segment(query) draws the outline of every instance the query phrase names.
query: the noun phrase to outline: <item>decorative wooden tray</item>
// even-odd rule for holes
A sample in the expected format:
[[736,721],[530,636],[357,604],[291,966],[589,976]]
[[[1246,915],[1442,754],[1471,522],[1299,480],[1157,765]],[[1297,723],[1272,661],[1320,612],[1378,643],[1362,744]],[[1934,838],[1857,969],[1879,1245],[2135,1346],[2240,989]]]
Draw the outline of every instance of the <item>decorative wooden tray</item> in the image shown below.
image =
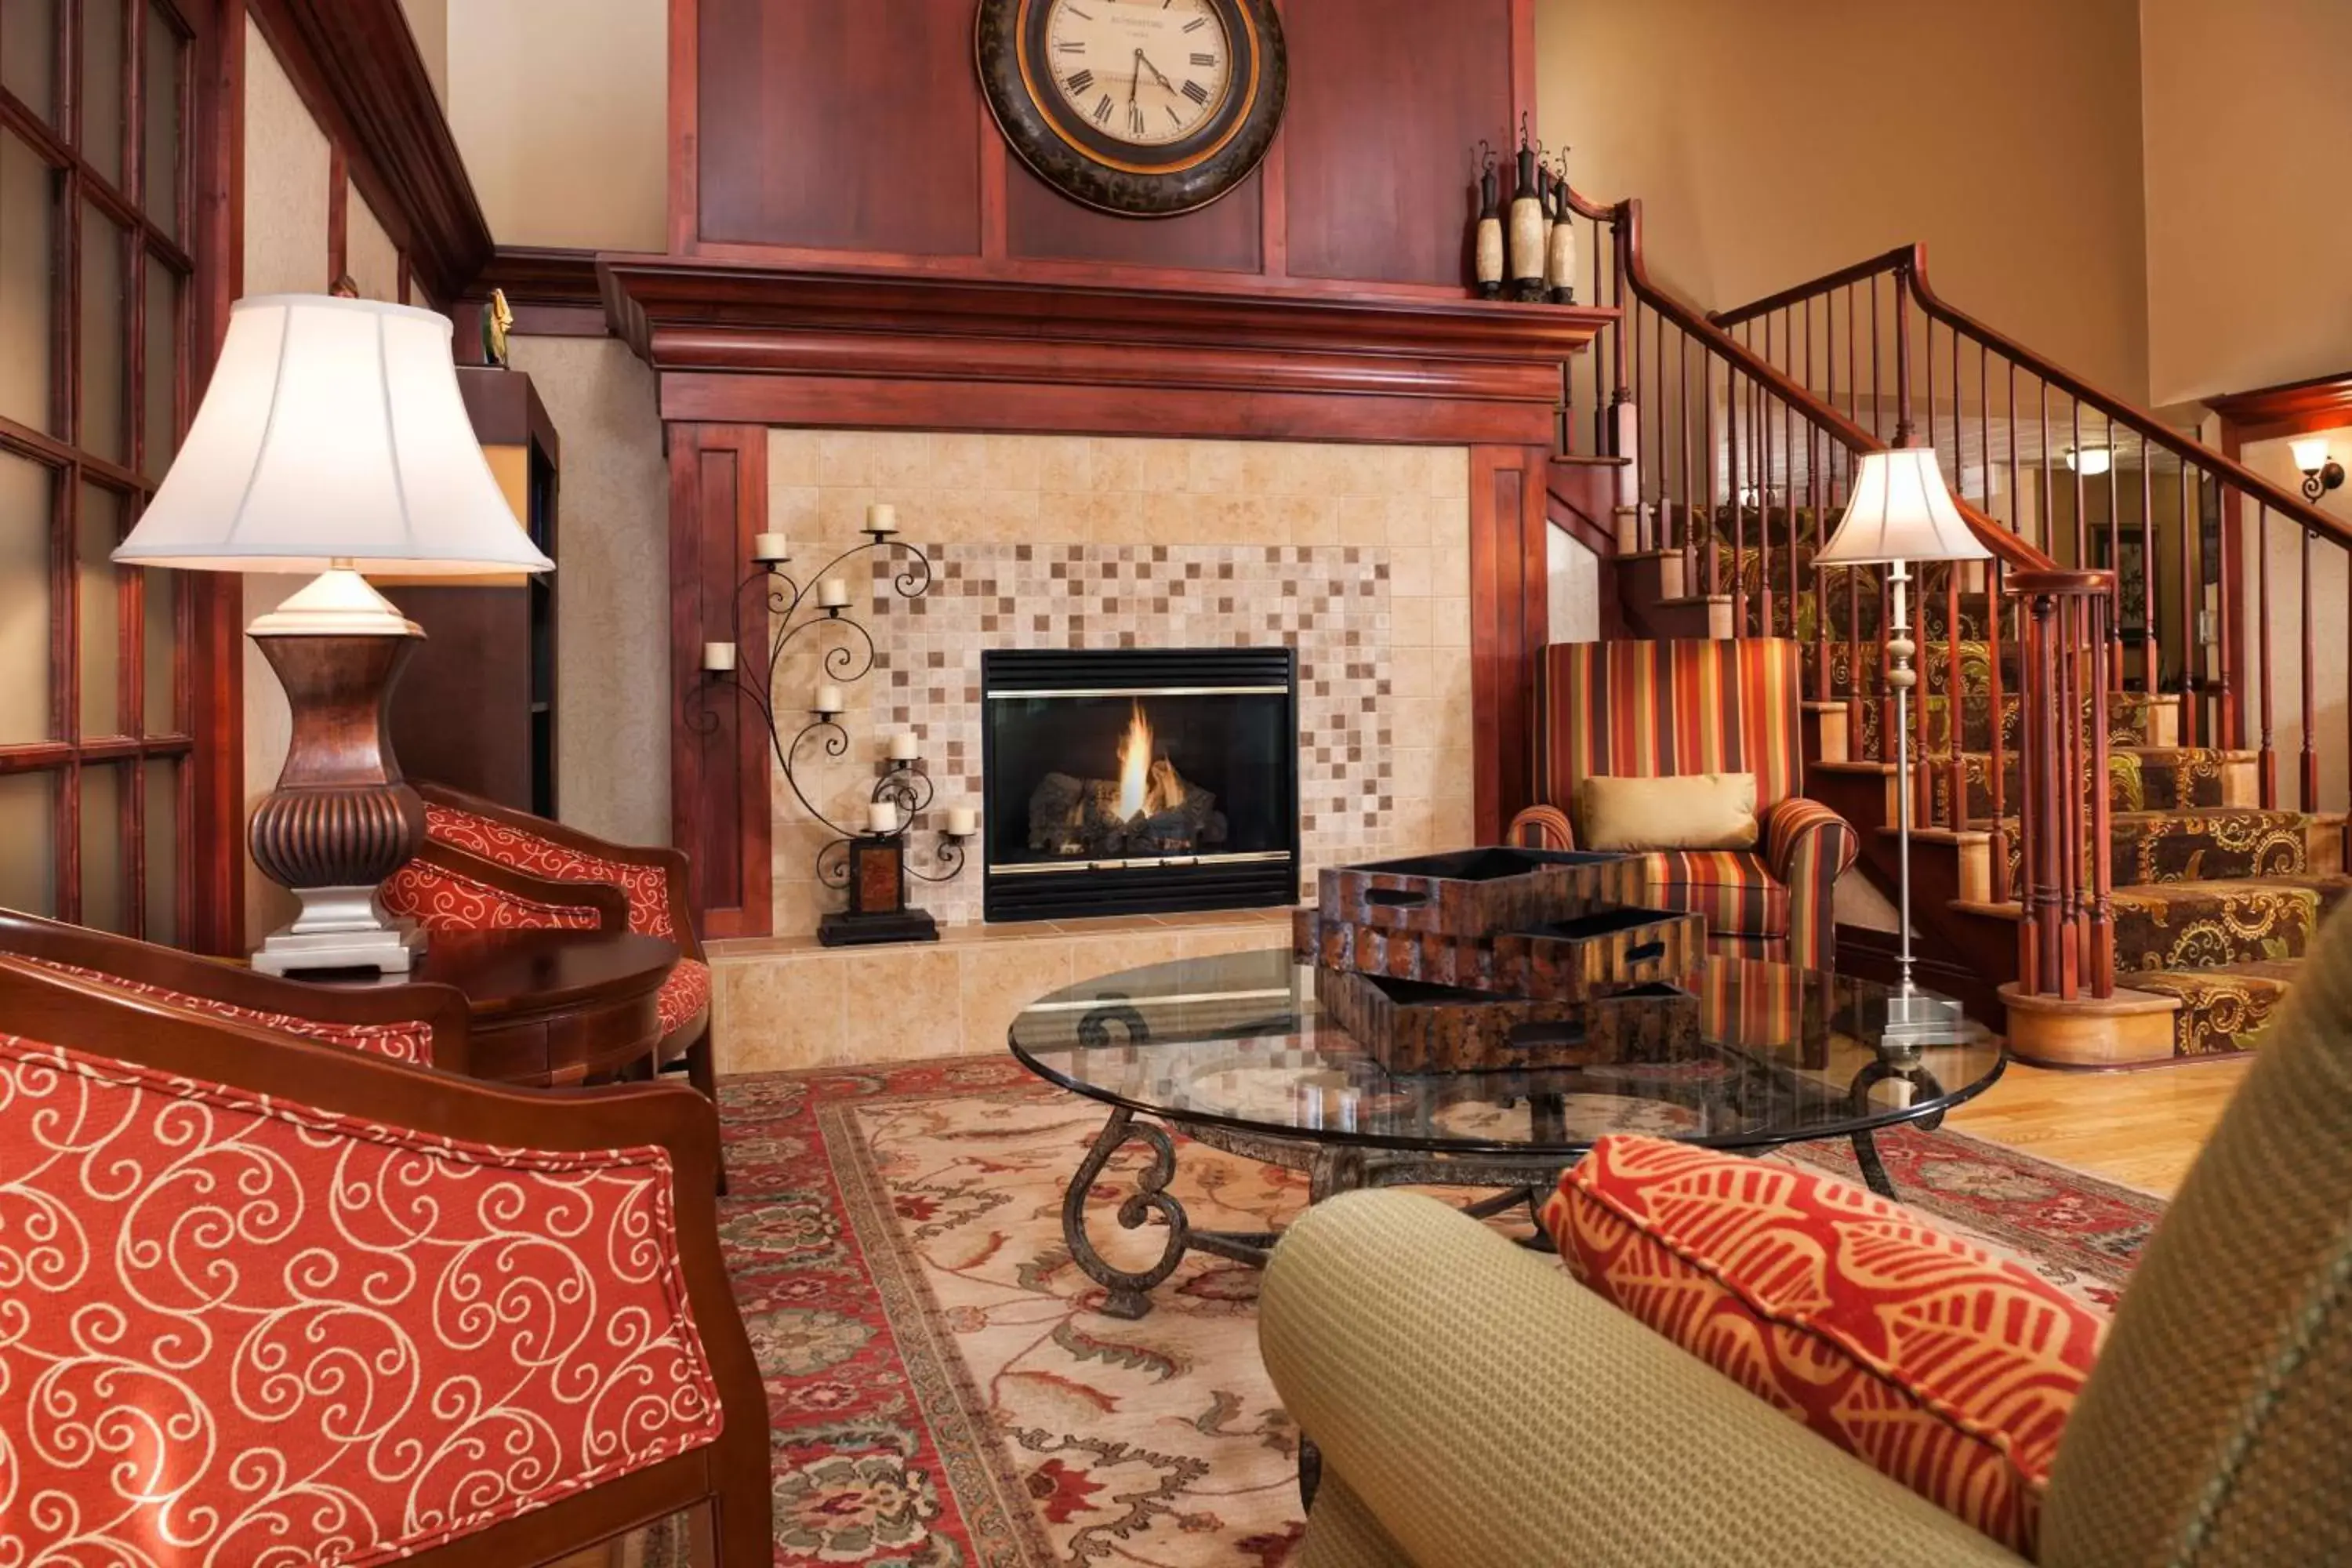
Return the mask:
[[1328,1014],[1391,1073],[1412,1073],[1570,1068],[1650,1059],[1687,1050],[1697,1039],[1700,1010],[1696,995],[1666,984],[1645,984],[1603,998],[1577,1002],[1504,996],[1468,989],[1319,968],[1316,972],[1317,996]]
[[1472,939],[1579,915],[1594,910],[1640,904],[1645,886],[1638,856],[1492,847],[1323,870],[1318,879],[1318,905],[1322,919],[1348,924]]

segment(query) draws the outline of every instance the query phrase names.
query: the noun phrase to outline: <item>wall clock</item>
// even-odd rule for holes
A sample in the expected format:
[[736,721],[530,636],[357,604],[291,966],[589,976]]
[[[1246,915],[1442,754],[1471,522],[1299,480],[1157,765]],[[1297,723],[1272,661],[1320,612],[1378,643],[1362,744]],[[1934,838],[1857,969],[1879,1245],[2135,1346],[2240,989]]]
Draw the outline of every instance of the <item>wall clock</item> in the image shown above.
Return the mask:
[[980,0],[976,31],[977,61],[985,95],[1009,143],[1037,175],[1073,199],[1101,210],[1136,216],[1167,216],[1203,206],[1231,191],[1260,163],[1279,126],[1286,92],[1286,52],[1272,0]]

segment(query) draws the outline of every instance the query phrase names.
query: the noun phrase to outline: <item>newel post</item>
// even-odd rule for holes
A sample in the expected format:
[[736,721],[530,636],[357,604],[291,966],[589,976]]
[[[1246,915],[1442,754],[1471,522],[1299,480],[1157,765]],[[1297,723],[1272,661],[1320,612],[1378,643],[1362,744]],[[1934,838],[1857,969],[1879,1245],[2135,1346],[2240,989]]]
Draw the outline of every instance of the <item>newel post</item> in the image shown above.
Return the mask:
[[2114,587],[2113,573],[2052,570],[2010,573],[2007,588],[2022,601],[2021,770],[2020,991],[2067,1000],[2112,996],[2115,985],[2109,766],[2109,607]]

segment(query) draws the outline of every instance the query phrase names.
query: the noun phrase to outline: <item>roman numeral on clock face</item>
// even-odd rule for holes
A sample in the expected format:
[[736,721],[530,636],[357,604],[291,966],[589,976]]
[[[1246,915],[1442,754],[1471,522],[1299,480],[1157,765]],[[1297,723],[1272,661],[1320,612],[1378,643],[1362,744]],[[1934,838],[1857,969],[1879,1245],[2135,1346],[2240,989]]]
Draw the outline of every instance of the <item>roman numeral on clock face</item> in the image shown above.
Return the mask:
[[1095,82],[1095,74],[1089,68],[1079,70],[1067,79],[1066,85],[1071,93],[1083,95]]
[[1189,33],[1199,29],[1206,25],[1208,18],[1204,17],[1197,17],[1183,26],[1181,31]]
[[1140,105],[1130,105],[1129,111],[1129,122],[1130,132],[1139,136],[1144,133],[1146,127],[1146,119]]
[[1182,89],[1183,94],[1197,104],[1205,104],[1209,97],[1208,90],[1196,81],[1187,80]]
[[1085,54],[1087,47],[1083,40],[1064,40],[1056,42],[1055,48],[1057,52],[1068,54]]
[[1214,53],[1195,52],[1191,55],[1191,63],[1195,66],[1213,68],[1218,62]]
[[1105,94],[1100,99],[1095,108],[1094,116],[1097,122],[1108,123],[1114,105],[1110,95]]

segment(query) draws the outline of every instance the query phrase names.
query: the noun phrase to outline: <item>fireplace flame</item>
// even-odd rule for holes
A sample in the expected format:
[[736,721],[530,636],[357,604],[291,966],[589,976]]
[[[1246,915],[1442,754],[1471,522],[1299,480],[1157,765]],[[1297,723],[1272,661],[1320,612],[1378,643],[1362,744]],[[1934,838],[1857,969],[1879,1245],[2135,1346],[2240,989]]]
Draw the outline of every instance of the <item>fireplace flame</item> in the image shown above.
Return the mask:
[[1154,748],[1154,734],[1138,700],[1132,705],[1130,722],[1119,745],[1119,788],[1118,809],[1121,821],[1129,821],[1146,815],[1150,806],[1150,776]]

